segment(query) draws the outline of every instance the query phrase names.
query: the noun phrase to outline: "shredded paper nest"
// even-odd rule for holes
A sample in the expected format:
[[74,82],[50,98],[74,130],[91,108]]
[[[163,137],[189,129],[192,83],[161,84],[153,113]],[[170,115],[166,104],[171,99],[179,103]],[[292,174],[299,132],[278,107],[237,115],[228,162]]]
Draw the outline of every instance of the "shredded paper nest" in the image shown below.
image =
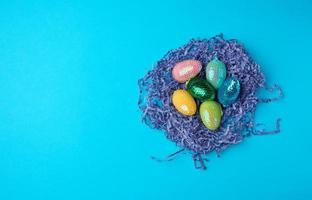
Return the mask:
[[[246,136],[253,135],[259,135],[279,132],[279,118],[277,121],[276,130],[268,132],[263,130],[257,130],[254,120],[257,103],[265,102],[265,103],[276,100],[282,96],[281,89],[275,84],[272,88],[267,88],[269,91],[278,90],[280,97],[272,98],[257,98],[256,91],[260,88],[265,88],[265,78],[259,66],[250,56],[246,51],[241,43],[236,40],[225,40],[221,34],[209,39],[193,39],[185,45],[179,48],[170,51],[141,79],[138,82],[140,90],[138,105],[142,113],[142,121],[152,128],[163,130],[167,138],[175,143],[182,148],[179,152],[183,150],[188,150],[193,153],[194,162],[199,160],[202,165],[201,168],[205,167],[201,155],[214,151],[219,155],[223,150],[234,144],[240,143]],[[180,114],[174,107],[172,103],[172,93],[177,89],[185,89],[185,84],[179,83],[172,78],[172,69],[176,63],[188,59],[200,60],[204,66],[216,56],[226,65],[227,71],[227,77],[236,77],[240,81],[241,87],[240,94],[236,102],[229,106],[223,108],[223,112],[222,121],[220,127],[215,131],[208,130],[201,121],[199,114],[192,116],[185,116]],[[205,67],[203,67],[199,75],[204,78]],[[200,106],[199,101],[196,106]]]

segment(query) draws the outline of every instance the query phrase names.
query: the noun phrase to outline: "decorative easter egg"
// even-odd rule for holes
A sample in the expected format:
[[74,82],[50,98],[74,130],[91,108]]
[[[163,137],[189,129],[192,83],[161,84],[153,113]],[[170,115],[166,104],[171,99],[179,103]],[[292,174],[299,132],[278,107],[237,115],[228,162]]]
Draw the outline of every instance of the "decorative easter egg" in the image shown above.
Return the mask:
[[179,90],[175,90],[172,96],[172,102],[174,106],[178,111],[184,115],[190,116],[195,114],[197,109],[196,103],[194,99],[186,90],[178,89]]
[[183,61],[178,63],[173,67],[172,71],[172,75],[175,80],[181,83],[183,83],[190,79],[194,77],[201,71],[202,67],[202,65],[200,61],[194,60],[185,60]]
[[202,121],[206,127],[210,130],[215,130],[220,126],[222,114],[222,109],[220,104],[215,101],[208,100],[210,101],[208,101],[203,102],[200,106],[200,116]]
[[221,86],[224,81],[226,77],[226,67],[224,63],[217,58],[215,58],[209,62],[206,67],[206,78],[209,83],[216,89],[217,89]]
[[215,98],[215,90],[212,85],[211,85],[205,80],[198,77],[195,77],[188,81],[186,85],[187,91],[195,98],[201,101],[212,100]]
[[224,106],[227,106],[235,102],[240,92],[240,83],[238,79],[234,77],[229,77],[231,78],[227,78],[221,86],[218,91],[218,99],[220,103]]

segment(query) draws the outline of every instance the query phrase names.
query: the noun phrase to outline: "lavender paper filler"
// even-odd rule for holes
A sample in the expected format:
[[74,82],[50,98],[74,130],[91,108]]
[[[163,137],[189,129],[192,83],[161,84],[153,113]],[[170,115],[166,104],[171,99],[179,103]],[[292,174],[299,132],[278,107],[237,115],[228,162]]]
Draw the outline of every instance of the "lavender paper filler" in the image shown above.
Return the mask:
[[[163,130],[167,138],[176,143],[180,150],[168,156],[164,160],[172,160],[177,154],[187,150],[193,154],[192,157],[196,168],[206,169],[204,155],[214,151],[219,155],[224,150],[230,146],[241,142],[246,136],[272,134],[280,132],[279,126],[280,118],[276,122],[276,130],[271,131],[259,130],[257,128],[258,124],[254,122],[256,107],[258,103],[268,103],[277,100],[283,96],[281,88],[275,84],[272,88],[267,88],[265,84],[265,78],[258,64],[251,58],[242,45],[235,39],[229,40],[225,40],[221,34],[209,39],[193,39],[185,45],[179,48],[169,51],[143,78],[138,81],[140,92],[138,103],[139,108],[142,112],[142,120],[149,126],[156,129]],[[185,84],[179,83],[172,78],[172,69],[176,63],[188,59],[195,59],[201,61],[205,67],[206,64],[215,57],[224,62],[227,68],[227,77],[235,76],[240,81],[241,87],[240,95],[235,103],[227,107],[223,108],[223,114],[220,127],[215,131],[211,131],[204,126],[200,118],[199,114],[192,116],[186,116],[182,115],[174,108],[171,98],[173,91],[177,89],[185,89]],[[279,96],[272,98],[260,98],[256,96],[256,92],[259,88],[263,88],[271,92],[277,91]],[[204,78],[204,73],[205,69],[204,66],[199,75]],[[161,160],[154,157],[152,159]],[[196,105],[200,105],[198,101]]]

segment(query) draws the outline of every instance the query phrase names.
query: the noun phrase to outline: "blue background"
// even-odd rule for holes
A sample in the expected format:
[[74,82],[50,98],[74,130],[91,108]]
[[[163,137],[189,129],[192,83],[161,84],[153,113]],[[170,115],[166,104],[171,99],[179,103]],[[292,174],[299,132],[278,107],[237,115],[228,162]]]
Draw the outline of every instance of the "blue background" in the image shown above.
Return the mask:
[[[312,3],[307,0],[286,1],[201,1],[197,0],[181,1],[74,1],[2,1],[0,7],[0,200],[34,199],[163,199],[312,199],[312,133],[310,128],[311,120],[311,91]],[[151,155],[162,157],[177,150],[176,146],[165,138],[162,132],[150,129],[140,122],[140,113],[137,107],[138,92],[137,81],[169,50],[180,46],[193,37],[208,38],[222,32],[227,39],[238,38],[259,64],[266,75],[268,84],[279,83],[285,91],[285,98],[278,102],[258,106],[257,121],[266,123],[268,129],[274,129],[276,117],[282,117],[281,134],[268,136],[254,136],[224,152],[220,159],[211,153],[207,171],[195,170],[191,158],[187,155],[182,155],[173,162],[159,164],[149,159]]]

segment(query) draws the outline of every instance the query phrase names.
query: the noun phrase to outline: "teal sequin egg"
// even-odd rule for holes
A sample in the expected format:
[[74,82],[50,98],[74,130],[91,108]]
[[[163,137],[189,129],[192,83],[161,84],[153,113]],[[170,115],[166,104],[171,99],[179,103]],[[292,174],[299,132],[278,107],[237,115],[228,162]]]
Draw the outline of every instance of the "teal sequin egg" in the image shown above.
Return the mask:
[[206,78],[209,83],[216,89],[217,89],[221,86],[224,81],[226,77],[226,67],[224,63],[217,58],[215,58],[209,62],[206,67]]
[[234,103],[238,97],[240,92],[240,83],[238,79],[234,77],[230,77],[225,80],[219,89],[217,94],[218,98],[218,100],[222,105],[226,107]]

